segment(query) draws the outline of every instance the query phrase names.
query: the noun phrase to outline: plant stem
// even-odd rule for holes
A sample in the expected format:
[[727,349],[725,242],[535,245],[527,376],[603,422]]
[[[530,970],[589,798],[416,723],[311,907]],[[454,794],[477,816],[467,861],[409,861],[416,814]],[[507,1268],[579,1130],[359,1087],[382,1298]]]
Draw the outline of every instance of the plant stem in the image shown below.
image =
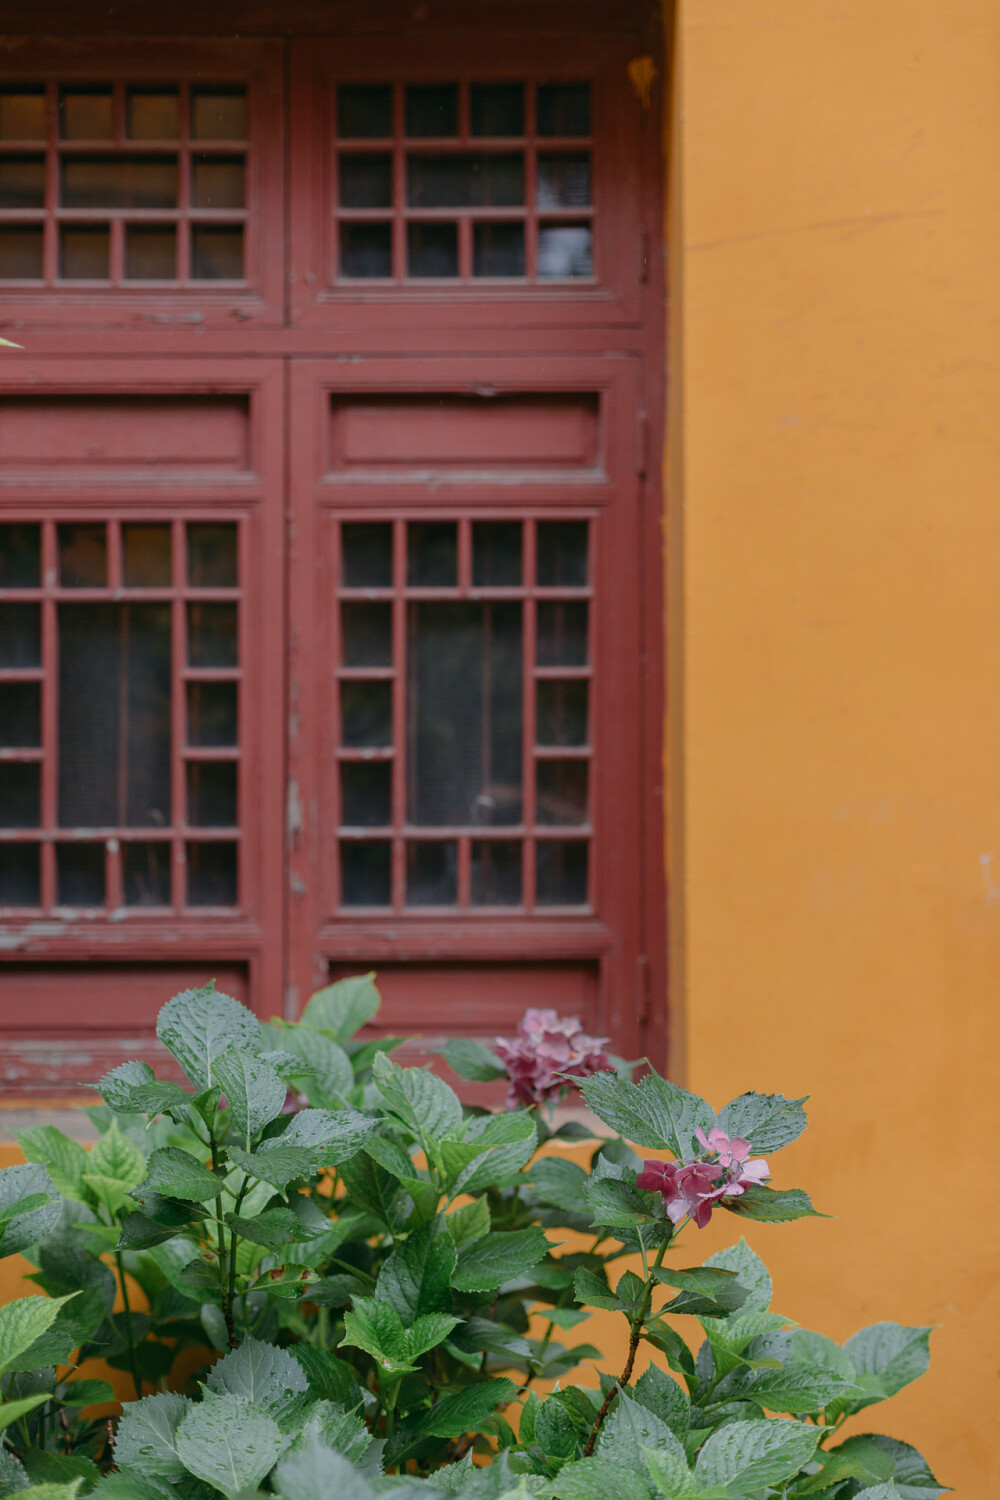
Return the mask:
[[116,1250],[115,1256],[124,1307],[129,1364],[137,1399],[142,1400],[142,1386],[137,1367],[133,1323],[122,1253]]
[[[226,1255],[225,1225],[222,1192],[215,1198],[221,1307],[227,1332],[229,1349],[236,1349],[238,1345],[236,1337],[233,1310],[233,1290],[235,1258],[234,1245],[230,1245],[230,1259],[233,1270],[227,1272]],[[212,1172],[218,1171],[218,1150],[216,1140],[213,1132],[211,1138]]]
[[[584,1458],[592,1455],[599,1433],[615,1396],[619,1390],[627,1387],[630,1381],[638,1348],[642,1335],[642,1328],[649,1311],[656,1282],[651,1270],[646,1280],[643,1300],[634,1318],[630,1320],[630,1340],[625,1366],[615,1385],[609,1391],[595,1420],[583,1452]],[[670,1241],[669,1235],[661,1245],[657,1253],[652,1270],[659,1269]]]

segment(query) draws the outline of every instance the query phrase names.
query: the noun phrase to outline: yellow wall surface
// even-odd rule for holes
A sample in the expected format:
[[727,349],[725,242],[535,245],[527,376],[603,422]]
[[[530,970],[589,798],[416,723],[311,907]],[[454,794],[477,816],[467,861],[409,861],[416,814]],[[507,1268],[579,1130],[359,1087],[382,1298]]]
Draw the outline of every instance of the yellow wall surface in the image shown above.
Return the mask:
[[670,717],[674,987],[687,1083],[719,1104],[745,1087],[812,1095],[808,1136],[774,1161],[776,1185],[803,1185],[833,1218],[758,1230],[752,1240],[774,1267],[780,1309],[838,1338],[875,1319],[934,1325],[931,1373],[863,1423],[916,1443],[962,1500],[993,1500],[999,1492],[1000,1195],[995,1191],[1000,932],[1000,4],[980,0],[678,0],[671,121],[672,431],[681,446],[668,459],[672,678]]

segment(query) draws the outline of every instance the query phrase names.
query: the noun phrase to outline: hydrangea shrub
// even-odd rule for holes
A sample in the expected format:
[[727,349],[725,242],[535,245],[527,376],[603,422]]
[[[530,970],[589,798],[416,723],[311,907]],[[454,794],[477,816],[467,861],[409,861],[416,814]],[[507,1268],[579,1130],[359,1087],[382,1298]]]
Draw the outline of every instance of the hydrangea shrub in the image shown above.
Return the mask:
[[[159,1078],[145,1061],[123,1063],[97,1085],[102,1103],[89,1111],[100,1137],[90,1151],[49,1125],[21,1134],[26,1163],[0,1172],[0,1253],[27,1255],[39,1293],[0,1307],[0,1495],[135,1500],[330,1500],[419,1495],[485,1500],[799,1500],[933,1500],[943,1489],[913,1446],[844,1425],[918,1376],[927,1368],[929,1329],[879,1323],[839,1345],[772,1309],[767,1268],[744,1240],[696,1266],[679,1245],[718,1211],[769,1224],[815,1215],[803,1190],[771,1186],[773,1156],[802,1133],[805,1101],[747,1093],[718,1110],[650,1070],[636,1083],[575,1020],[529,1010],[512,1040],[449,1043],[441,1051],[458,1074],[478,1081],[507,1079],[508,1108],[496,1114],[468,1104],[430,1068],[401,1066],[391,1057],[398,1039],[366,1040],[361,1031],[379,1007],[372,975],[335,984],[313,996],[299,1024],[265,1023],[213,987],[179,994],[162,1009],[156,1031],[178,1074]],[[620,1314],[629,1328],[623,1368],[607,1370],[599,1348],[562,1341],[598,1308]],[[113,1399],[110,1385],[78,1374],[92,1356],[128,1374],[135,1396],[110,1423],[97,1408]],[[557,1116],[554,1105],[577,1091],[609,1136]],[[577,1143],[587,1168],[551,1149],[552,1140]],[[644,1343],[653,1361],[637,1380],[633,1368]]]

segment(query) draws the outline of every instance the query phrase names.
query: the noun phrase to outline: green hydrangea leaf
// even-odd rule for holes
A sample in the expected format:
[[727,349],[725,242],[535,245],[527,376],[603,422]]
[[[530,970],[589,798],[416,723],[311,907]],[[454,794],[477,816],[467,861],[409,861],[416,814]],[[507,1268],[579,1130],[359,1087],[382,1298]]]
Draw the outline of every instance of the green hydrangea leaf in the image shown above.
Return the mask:
[[36,1163],[27,1163],[0,1169],[0,1256],[22,1252],[46,1237],[59,1224],[62,1213],[55,1184],[46,1167]]
[[[74,1292],[62,1297],[30,1296],[13,1300],[0,1307],[0,1373],[14,1368],[17,1360],[30,1349],[54,1323],[62,1307],[78,1294]],[[39,1364],[52,1362],[39,1360]]]
[[493,1051],[482,1043],[468,1038],[451,1038],[444,1045],[430,1049],[443,1056],[455,1073],[468,1080],[480,1082],[490,1082],[506,1077],[506,1068]]
[[588,1179],[587,1173],[576,1163],[556,1157],[542,1157],[532,1164],[528,1177],[528,1186],[522,1190],[522,1195],[527,1203],[533,1206],[551,1206],[573,1214],[590,1215],[590,1208],[585,1189]]
[[668,1149],[677,1157],[689,1157],[701,1148],[694,1132],[699,1127],[706,1131],[716,1124],[715,1112],[706,1101],[653,1073],[647,1074],[637,1086],[611,1072],[602,1072],[582,1081],[580,1086],[588,1105],[602,1121],[635,1145],[659,1150]]
[[280,1114],[288,1092],[285,1082],[270,1065],[246,1050],[230,1047],[216,1057],[213,1063],[214,1082],[222,1089],[228,1104],[232,1127],[244,1143],[246,1151],[250,1149],[251,1139]]
[[468,1432],[477,1432],[497,1408],[513,1400],[517,1392],[513,1382],[506,1378],[499,1378],[479,1382],[453,1394],[442,1397],[427,1412],[421,1413],[414,1428],[418,1434],[446,1438],[458,1437]]
[[787,1099],[782,1094],[766,1095],[748,1092],[731,1101],[719,1113],[718,1124],[731,1138],[742,1137],[750,1142],[753,1155],[758,1156],[776,1151],[790,1144],[802,1134],[807,1123],[804,1107],[807,1096],[800,1099]]
[[300,1019],[304,1026],[329,1033],[334,1041],[342,1045],[350,1039],[378,1013],[381,999],[375,983],[375,972],[366,974],[342,979],[316,992],[309,1000]]
[[439,1219],[411,1233],[397,1244],[383,1265],[378,1278],[377,1296],[391,1302],[405,1324],[409,1325],[421,1314],[431,1312],[450,1312],[452,1303],[451,1280],[456,1268],[458,1256],[454,1242]]
[[550,1246],[542,1230],[536,1226],[527,1229],[491,1234],[486,1240],[479,1240],[463,1246],[460,1252],[452,1283],[457,1290],[465,1292],[488,1291],[504,1282],[527,1275],[538,1262],[548,1253]]
[[650,1500],[650,1488],[645,1478],[611,1459],[601,1456],[585,1458],[565,1466],[551,1483],[551,1493],[559,1500]]
[[256,1487],[270,1471],[282,1451],[282,1438],[278,1426],[268,1415],[252,1406],[245,1398],[227,1393],[218,1395],[207,1389],[200,1403],[193,1405],[180,1422],[176,1435],[177,1453],[190,1473],[219,1490],[229,1499],[244,1490]]
[[231,1162],[256,1179],[267,1183],[280,1190],[284,1190],[290,1182],[311,1177],[316,1169],[316,1154],[314,1150],[266,1142],[251,1154],[235,1147],[228,1147],[227,1152]]
[[216,991],[213,984],[200,989],[184,991],[165,1004],[159,1013],[156,1031],[158,1039],[170,1052],[198,1092],[206,1090],[215,1085],[214,1062],[217,1057],[232,1047],[255,1052],[261,1050],[262,1036],[259,1022],[247,1008],[229,996]]
[[373,1500],[373,1492],[363,1477],[357,1473],[348,1461],[325,1444],[315,1430],[296,1451],[283,1459],[275,1472],[274,1483],[278,1494],[284,1500],[332,1500]]
[[139,1061],[128,1061],[119,1065],[104,1075],[96,1085],[96,1089],[110,1109],[119,1113],[131,1112],[135,1107],[131,1102],[131,1091],[134,1086],[153,1082],[155,1078],[154,1070],[147,1063]]
[[[928,1369],[930,1327],[908,1327],[891,1322],[884,1322],[864,1328],[846,1341],[844,1349],[851,1359],[858,1376],[871,1376],[877,1379],[876,1389],[887,1397],[893,1395],[924,1373]],[[873,1392],[874,1400],[882,1398]]]
[[127,1190],[135,1186],[143,1180],[146,1174],[146,1159],[141,1151],[122,1131],[116,1121],[112,1121],[111,1125],[92,1147],[89,1154],[89,1172],[117,1180]]
[[425,1069],[399,1067],[385,1053],[379,1053],[372,1062],[373,1078],[387,1108],[420,1140],[438,1141],[461,1130],[463,1118],[461,1104],[457,1096],[444,1081]]
[[146,1164],[146,1174],[143,1186],[162,1196],[204,1202],[219,1195],[221,1191],[221,1179],[190,1153],[175,1146],[153,1150]]
[[270,1033],[280,1039],[279,1044],[281,1048],[301,1058],[308,1066],[307,1071],[297,1076],[297,1086],[312,1106],[326,1108],[339,1106],[354,1084],[354,1073],[350,1058],[340,1045],[324,1032],[314,1030],[306,1026],[292,1024],[278,1029],[274,1027],[269,1028]]
[[[57,1191],[65,1197],[82,1201],[81,1179],[89,1164],[89,1155],[82,1145],[51,1125],[45,1125],[18,1132],[17,1139],[27,1162],[45,1166]],[[5,1201],[0,1188],[0,1205]]]
[[774,1190],[759,1184],[751,1184],[742,1196],[719,1199],[720,1206],[738,1216],[761,1222],[784,1222],[811,1216],[824,1216],[814,1209],[808,1195],[802,1189]]
[[781,1485],[794,1475],[813,1457],[821,1432],[821,1428],[785,1419],[767,1421],[733,1421],[710,1435],[698,1455],[694,1471],[700,1489],[719,1487],[729,1496],[743,1496],[765,1488]]
[[207,1385],[212,1392],[242,1397],[252,1405],[274,1417],[278,1416],[294,1397],[307,1391],[310,1386],[305,1372],[289,1350],[247,1336],[238,1349],[230,1352],[208,1372]]
[[277,1146],[292,1146],[315,1151],[317,1161],[323,1165],[338,1165],[354,1156],[372,1137],[377,1125],[377,1121],[351,1108],[334,1110],[309,1108],[301,1111],[291,1117],[289,1125],[282,1134],[265,1141],[262,1150],[273,1149]]

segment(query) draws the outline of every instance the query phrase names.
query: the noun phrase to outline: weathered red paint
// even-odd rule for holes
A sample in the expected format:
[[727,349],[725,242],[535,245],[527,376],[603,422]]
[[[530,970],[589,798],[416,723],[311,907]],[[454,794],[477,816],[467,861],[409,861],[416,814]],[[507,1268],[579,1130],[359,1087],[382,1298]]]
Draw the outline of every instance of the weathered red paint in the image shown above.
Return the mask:
[[[361,34],[359,7],[292,7],[241,7],[240,41],[224,4],[188,6],[152,25],[148,8],[127,1],[107,41],[82,39],[79,6],[46,8],[46,38],[5,43],[0,81],[88,81],[153,84],[244,83],[249,94],[246,284],[0,287],[0,331],[26,346],[0,363],[0,521],[109,520],[112,560],[121,521],[235,519],[241,534],[240,885],[238,909],[157,913],[120,909],[120,857],[108,828],[108,911],[80,916],[53,911],[55,699],[43,691],[43,909],[0,913],[0,1006],[6,1087],[66,1086],[127,1055],[149,1032],[157,1000],[212,973],[262,1013],[295,1013],[314,984],[364,966],[383,970],[389,1029],[494,1033],[529,1002],[576,1010],[628,1055],[663,1046],[665,965],[660,752],[662,721],[659,498],[645,413],[660,411],[659,147],[656,109],[644,114],[626,78],[629,59],[659,49],[653,12],[574,7],[572,36],[557,5],[489,18],[444,5],[415,30],[409,7],[377,7],[378,43]],[[593,867],[587,907],[531,911],[529,865],[523,908],[346,912],[336,902],[335,827],[336,534],[342,520],[459,520],[460,598],[475,598],[469,571],[469,522],[515,518],[533,523],[563,517],[592,524],[591,717]],[[349,285],[337,280],[332,252],[331,82],[373,80],[592,80],[596,278],[585,283]],[[183,808],[185,749],[174,717],[174,809]],[[49,539],[43,609],[58,607]],[[458,889],[468,895],[468,838],[462,834]],[[174,652],[175,691],[183,688],[179,637]],[[106,8],[97,8],[90,34],[107,31]],[[179,573],[164,599],[187,599]],[[175,856],[185,842],[183,820],[171,832]],[[120,563],[112,561],[108,589],[121,589]],[[397,830],[405,823],[397,780]],[[526,691],[526,743],[533,710]]]

